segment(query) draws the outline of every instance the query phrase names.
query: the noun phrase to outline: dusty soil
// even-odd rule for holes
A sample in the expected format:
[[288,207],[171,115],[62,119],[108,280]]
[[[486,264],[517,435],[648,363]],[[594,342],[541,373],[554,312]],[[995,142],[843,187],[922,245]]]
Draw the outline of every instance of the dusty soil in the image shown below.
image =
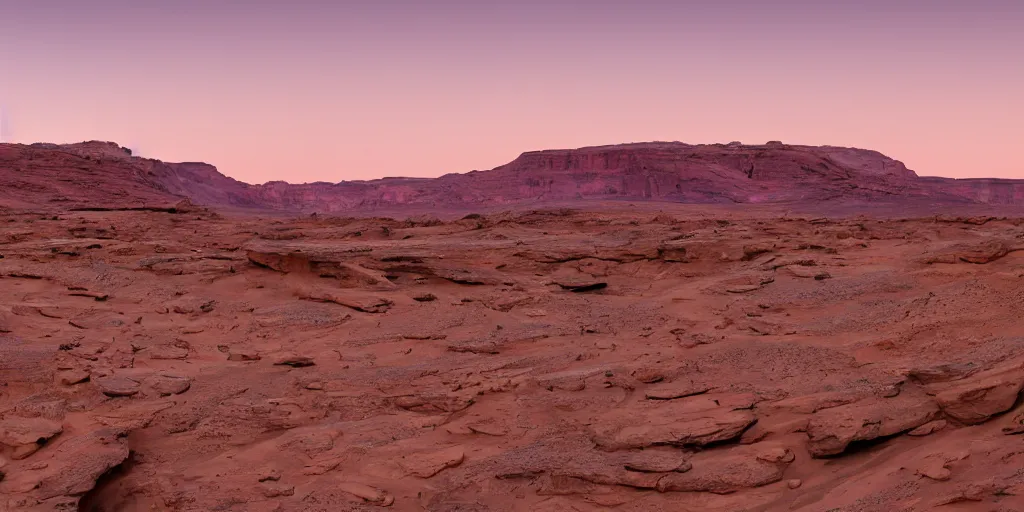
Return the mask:
[[487,214],[454,221],[231,216],[207,212],[76,212],[56,215],[7,210],[0,219],[0,510],[278,511],[415,510],[443,511],[967,511],[1024,510],[1024,415],[1017,410],[1024,379],[1024,229],[1021,220],[984,217],[824,218],[734,208],[728,215],[698,207],[666,207],[660,214],[623,207],[602,213],[562,210]]

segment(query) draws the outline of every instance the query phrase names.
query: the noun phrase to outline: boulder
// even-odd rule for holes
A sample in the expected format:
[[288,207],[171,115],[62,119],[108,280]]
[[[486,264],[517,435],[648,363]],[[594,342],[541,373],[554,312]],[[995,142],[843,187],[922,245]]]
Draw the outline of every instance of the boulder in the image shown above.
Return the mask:
[[93,488],[101,475],[121,463],[128,457],[129,449],[120,439],[121,432],[114,429],[101,429],[64,440],[56,446],[47,466],[41,473],[38,487],[35,492],[40,499],[49,499],[60,496],[72,496],[79,497]]
[[977,242],[952,244],[930,252],[923,257],[922,261],[927,264],[944,263],[962,263],[985,264],[999,259],[1005,256],[1012,250],[1010,244],[1001,240],[986,240]]
[[994,415],[1007,411],[1014,406],[1024,385],[1024,368],[1017,364],[1009,367],[980,372],[966,379],[933,385],[928,388],[935,395],[935,399],[946,415],[966,424],[975,424],[984,422]]
[[850,404],[822,410],[812,416],[807,427],[808,449],[813,457],[822,457],[840,454],[853,442],[870,440],[887,437],[911,430],[932,421],[939,414],[939,408],[933,400],[919,391],[905,391],[894,398],[871,398]]

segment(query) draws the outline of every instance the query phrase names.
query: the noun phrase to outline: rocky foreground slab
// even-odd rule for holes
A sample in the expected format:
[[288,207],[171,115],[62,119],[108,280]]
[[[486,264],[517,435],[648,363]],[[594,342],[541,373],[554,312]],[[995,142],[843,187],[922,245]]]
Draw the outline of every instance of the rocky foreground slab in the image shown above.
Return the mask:
[[753,211],[674,207],[652,212],[620,205],[594,211],[542,210],[473,215],[461,220],[226,216],[195,207],[168,210],[47,212],[11,210],[0,212],[0,502],[1,510],[333,511],[378,509],[443,511],[680,510],[737,511],[1017,510],[1024,507],[1020,395],[1024,383],[1023,220],[997,217],[833,218]]

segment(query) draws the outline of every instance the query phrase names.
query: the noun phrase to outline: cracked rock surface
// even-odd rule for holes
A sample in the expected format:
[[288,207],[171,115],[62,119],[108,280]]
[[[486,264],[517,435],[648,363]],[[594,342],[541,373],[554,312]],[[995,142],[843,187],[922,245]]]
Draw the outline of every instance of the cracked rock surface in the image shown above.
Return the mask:
[[76,211],[44,216],[29,210],[0,211],[0,510],[167,511],[466,511],[829,511],[1024,510],[1024,411],[1019,407],[1024,380],[1024,225],[1015,218],[902,218],[806,215],[771,209],[672,205],[629,207],[619,203],[596,209],[517,210],[451,219],[259,216],[214,211]]

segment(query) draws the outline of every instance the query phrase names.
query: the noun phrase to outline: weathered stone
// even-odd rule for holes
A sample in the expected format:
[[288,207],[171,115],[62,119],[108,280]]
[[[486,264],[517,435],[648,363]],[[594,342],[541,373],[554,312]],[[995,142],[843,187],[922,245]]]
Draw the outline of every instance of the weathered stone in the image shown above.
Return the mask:
[[985,264],[999,259],[1007,255],[1011,249],[1010,245],[1000,240],[987,240],[982,242],[970,243],[957,243],[934,251],[923,258],[923,262],[928,264],[941,263],[963,263]]
[[400,461],[400,465],[410,474],[422,478],[429,478],[439,473],[445,469],[455,467],[462,463],[464,459],[464,449],[459,446],[455,446],[438,451],[419,453],[410,455],[404,458]]
[[797,266],[795,265],[786,267],[786,270],[793,276],[801,278],[809,278],[817,280],[822,280],[831,278],[831,274],[823,269],[812,267]]
[[189,389],[191,385],[191,378],[166,374],[157,374],[146,379],[145,383],[149,386],[156,392],[162,396],[166,396],[183,393]]
[[724,396],[715,404],[715,398],[699,396],[675,400],[652,402],[658,406],[632,411],[625,417],[620,417],[616,414],[596,425],[594,441],[600,447],[606,450],[620,450],[657,445],[700,446],[734,439],[740,436],[742,432],[756,421],[753,412],[744,409],[753,403],[734,402],[730,406],[729,399],[734,398]]
[[981,370],[980,366],[973,363],[946,363],[915,368],[908,372],[908,378],[921,384],[931,384],[943,382],[947,382],[966,378]]
[[632,471],[652,473],[683,472],[689,471],[692,465],[682,453],[676,450],[668,451],[646,449],[641,451],[623,453],[620,458],[623,468]]
[[342,482],[335,485],[338,490],[339,490],[357,497],[369,503],[381,506],[391,506],[394,502],[394,497],[386,492],[366,485],[353,482]]
[[100,476],[124,461],[128,456],[129,450],[119,439],[120,432],[112,429],[102,429],[64,440],[56,446],[50,460],[50,465],[45,469],[36,491],[39,498],[44,500],[62,496],[78,496],[92,489]]
[[744,284],[740,285],[733,285],[726,288],[726,291],[730,293],[740,294],[755,291],[761,288],[761,285],[753,284]]
[[646,398],[654,400],[671,400],[701,394],[707,392],[710,388],[709,386],[692,382],[687,380],[678,380],[673,382],[657,384],[650,387],[645,391]]
[[242,347],[234,347],[228,350],[228,361],[256,361],[260,360],[261,356],[255,349]]
[[378,296],[357,291],[341,291],[312,288],[299,291],[298,296],[303,299],[321,302],[328,302],[340,305],[360,312],[371,313],[383,313],[389,310],[393,305],[393,301]]
[[159,360],[179,360],[186,359],[189,354],[189,350],[187,348],[174,345],[157,345],[146,350],[150,359]]
[[295,367],[306,367],[315,365],[315,361],[311,357],[290,353],[278,354],[274,359],[274,365],[281,365]]
[[74,370],[68,370],[58,373],[58,378],[61,384],[65,386],[70,386],[88,381],[90,377],[89,372],[82,370]]
[[661,478],[656,486],[660,492],[708,492],[722,494],[734,492],[743,489],[759,487],[780,481],[788,464],[793,460],[792,453],[787,450],[773,447],[769,456],[764,456],[764,448],[757,445],[752,445],[724,450],[715,450],[697,454],[691,461],[693,467],[687,473],[671,473]]
[[920,426],[908,432],[907,435],[914,436],[926,436],[943,429],[947,426],[947,420],[936,420]]
[[260,492],[264,497],[269,498],[285,497],[294,495],[294,486],[274,483],[262,483],[260,486]]
[[6,446],[11,449],[10,455],[12,459],[19,460],[27,457],[39,449],[43,443],[62,432],[63,428],[60,423],[42,418],[29,418],[9,416],[0,420],[0,445]]
[[108,396],[115,397],[126,397],[136,395],[142,387],[138,381],[122,376],[112,375],[106,376],[93,376],[90,381],[97,386],[101,392]]
[[1007,368],[1000,368],[978,373],[967,379],[934,385],[929,388],[935,395],[935,399],[945,414],[961,422],[968,424],[976,424],[986,421],[994,415],[1008,410],[1014,406],[1024,385],[1024,368],[1014,365]]
[[813,457],[823,457],[842,453],[851,442],[864,441],[891,436],[913,429],[933,420],[940,410],[933,400],[919,392],[905,392],[893,398],[872,398],[850,404],[823,410],[814,414],[808,424],[807,433],[809,438],[808,449]]

